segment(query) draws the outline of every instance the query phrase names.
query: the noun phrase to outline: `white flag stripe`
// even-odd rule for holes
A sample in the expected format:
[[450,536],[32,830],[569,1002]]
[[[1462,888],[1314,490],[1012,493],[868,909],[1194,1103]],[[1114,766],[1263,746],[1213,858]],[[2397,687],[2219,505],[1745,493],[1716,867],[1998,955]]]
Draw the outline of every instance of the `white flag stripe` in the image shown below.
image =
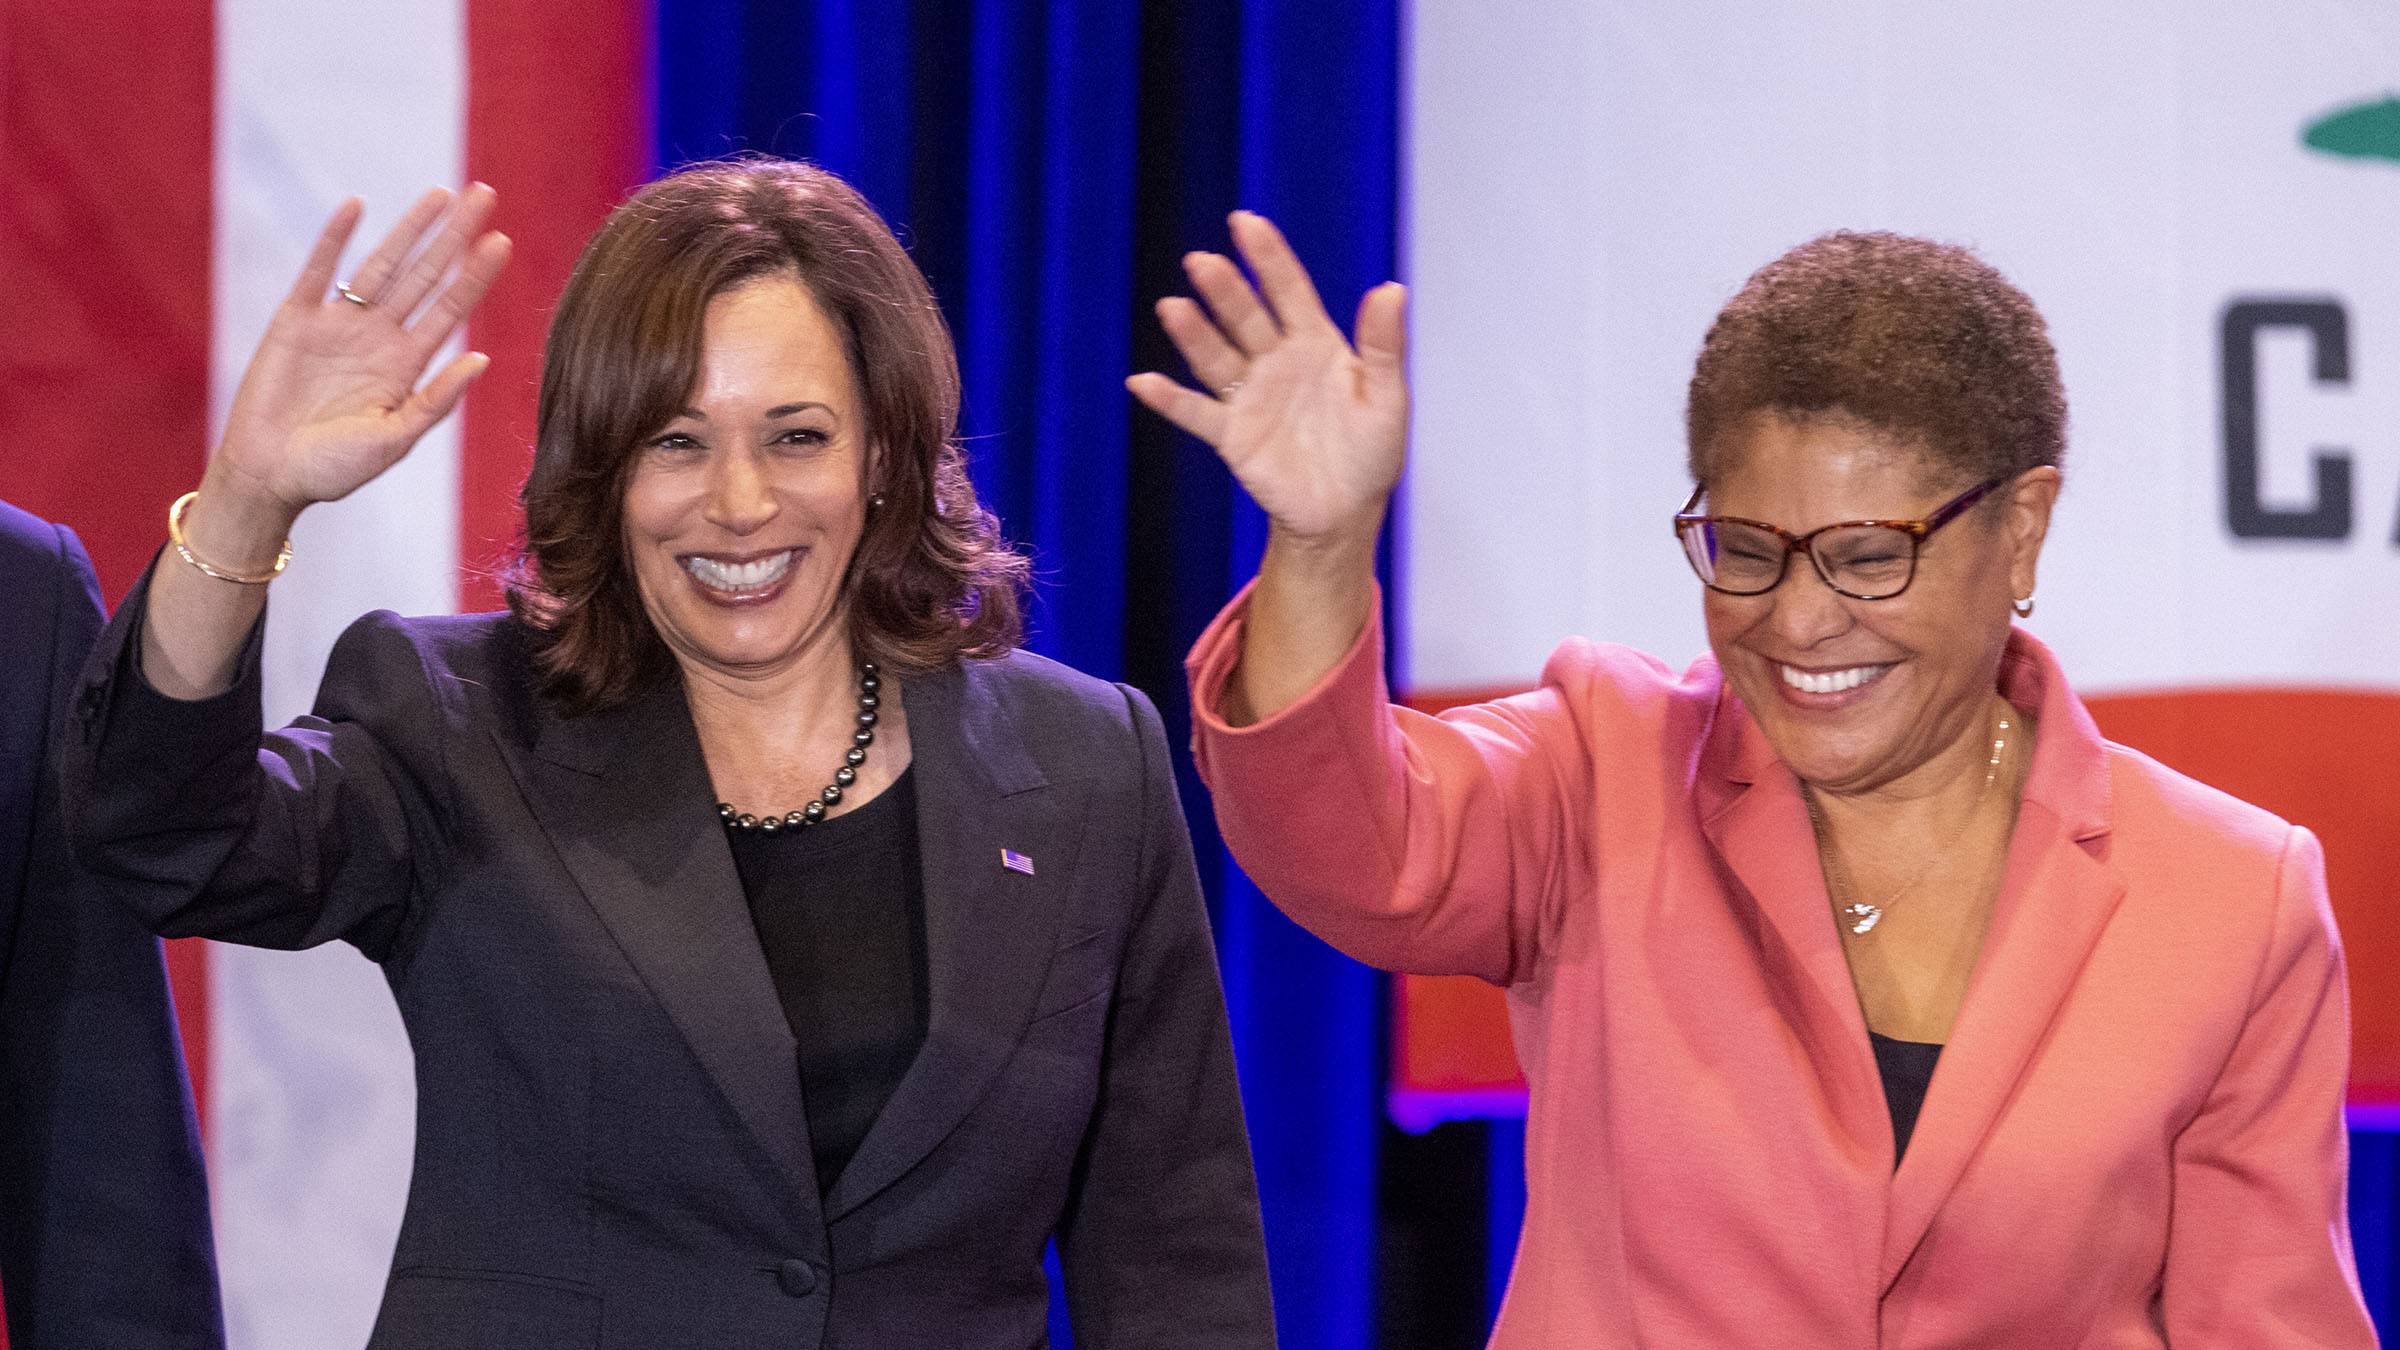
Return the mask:
[[[217,945],[211,952],[209,1117],[216,1219],[231,1341],[236,1350],[323,1350],[365,1343],[388,1265],[410,1165],[414,1093],[408,1044],[378,971],[345,945],[294,955]],[[325,217],[345,195],[363,195],[369,211],[344,267],[353,267],[382,229],[428,185],[458,185],[463,167],[466,63],[463,6],[410,0],[221,0],[219,7],[212,426],[219,426],[245,361]],[[429,435],[403,464],[347,501],[313,509],[294,534],[295,563],[276,586],[266,639],[266,714],[272,726],[306,710],[339,631],[368,609],[444,613],[456,598],[459,438],[455,420]]]

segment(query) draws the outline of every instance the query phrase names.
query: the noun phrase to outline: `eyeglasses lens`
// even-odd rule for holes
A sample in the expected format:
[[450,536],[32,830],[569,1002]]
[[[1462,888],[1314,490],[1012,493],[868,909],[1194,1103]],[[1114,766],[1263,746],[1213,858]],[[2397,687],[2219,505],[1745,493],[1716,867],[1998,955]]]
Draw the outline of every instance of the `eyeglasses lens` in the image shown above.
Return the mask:
[[1903,531],[1871,526],[1857,526],[1828,531],[1815,537],[1811,547],[1821,574],[1841,591],[1860,598],[1885,598],[1899,593],[1910,583],[1915,557],[1915,538]]
[[1766,531],[1734,522],[1694,522],[1684,527],[1683,540],[1691,563],[1706,585],[1737,593],[1753,593],[1771,589],[1780,578],[1789,552],[1782,539]]
[[[1679,532],[1689,562],[1706,585],[1733,594],[1759,594],[1774,589],[1783,577],[1790,551],[1784,539],[1773,532],[1736,522],[1700,520],[1683,523]],[[1908,532],[1873,526],[1855,526],[1826,531],[1812,539],[1811,550],[1820,575],[1845,594],[1867,599],[1888,598],[1906,589],[1912,579],[1917,542]]]

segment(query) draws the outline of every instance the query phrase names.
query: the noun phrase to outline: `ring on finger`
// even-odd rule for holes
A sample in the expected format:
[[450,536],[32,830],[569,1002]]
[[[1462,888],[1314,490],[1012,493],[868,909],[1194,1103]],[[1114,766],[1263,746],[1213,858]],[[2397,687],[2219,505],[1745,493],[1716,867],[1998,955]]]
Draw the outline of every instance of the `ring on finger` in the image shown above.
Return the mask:
[[1229,400],[1244,387],[1244,381],[1236,380],[1219,387],[1215,390],[1217,397],[1221,400]]
[[336,283],[335,290],[341,299],[362,308],[372,307],[373,302],[346,283]]

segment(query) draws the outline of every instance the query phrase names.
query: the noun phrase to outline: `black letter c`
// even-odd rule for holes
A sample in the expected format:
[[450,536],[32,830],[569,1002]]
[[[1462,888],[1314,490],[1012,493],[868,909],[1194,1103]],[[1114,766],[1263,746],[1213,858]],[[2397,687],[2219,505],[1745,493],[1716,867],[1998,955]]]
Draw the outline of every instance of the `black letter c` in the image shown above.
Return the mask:
[[2318,447],[2313,456],[2316,505],[2305,508],[2270,508],[2261,499],[2256,342],[2260,331],[2276,328],[2300,328],[2313,337],[2314,378],[2318,383],[2347,384],[2349,360],[2346,313],[2337,301],[2312,299],[2244,299],[2228,304],[2221,319],[2221,380],[2226,520],[2234,536],[2241,538],[2344,539],[2351,530],[2352,461],[2346,452]]

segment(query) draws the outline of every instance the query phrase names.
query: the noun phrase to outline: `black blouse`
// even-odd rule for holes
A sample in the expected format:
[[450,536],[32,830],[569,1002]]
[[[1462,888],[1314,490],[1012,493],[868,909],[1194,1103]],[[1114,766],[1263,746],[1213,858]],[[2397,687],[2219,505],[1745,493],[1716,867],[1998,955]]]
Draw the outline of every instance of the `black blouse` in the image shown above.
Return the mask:
[[926,936],[912,767],[867,805],[816,825],[774,833],[731,831],[733,856],[775,988],[798,1046],[798,1068],[820,1195],[828,1193],[925,1042],[929,1013]]
[[1941,1052],[1943,1045],[1896,1040],[1870,1031],[1870,1038],[1883,1086],[1895,1139],[1895,1169],[1905,1152]]

